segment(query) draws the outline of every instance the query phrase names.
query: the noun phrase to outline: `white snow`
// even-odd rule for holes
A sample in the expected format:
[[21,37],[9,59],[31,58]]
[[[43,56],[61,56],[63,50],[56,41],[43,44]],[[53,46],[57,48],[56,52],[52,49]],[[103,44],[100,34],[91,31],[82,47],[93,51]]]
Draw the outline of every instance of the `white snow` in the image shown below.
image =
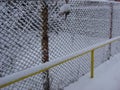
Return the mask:
[[99,1],[97,2],[106,1],[111,1],[109,0],[89,0],[92,1]]
[[70,4],[63,4],[65,5],[61,6],[59,14],[60,13],[62,13],[70,11]]
[[0,66],[2,66],[2,62],[0,62]]
[[76,82],[65,88],[64,90],[120,90],[120,85],[119,87],[120,81],[120,69],[119,71],[120,67],[120,54],[118,54],[116,55],[106,62],[95,69],[95,75],[93,79],[90,78],[90,74],[89,73],[82,77]]
[[44,64],[39,65],[25,70],[18,72],[8,76],[1,78],[0,79],[0,85],[2,85],[9,82],[16,80],[23,77],[34,73],[39,72],[42,70],[46,70],[46,68],[50,68],[59,64],[63,62],[68,61],[72,58],[74,57],[78,57],[79,55],[90,51],[91,50],[96,49],[94,48],[98,48],[102,45],[105,45],[111,42],[111,41],[120,40],[120,36],[113,38],[109,40],[107,40],[103,42],[96,44],[87,48],[83,49],[79,51],[68,55],[64,57],[59,58],[56,60],[51,61]]

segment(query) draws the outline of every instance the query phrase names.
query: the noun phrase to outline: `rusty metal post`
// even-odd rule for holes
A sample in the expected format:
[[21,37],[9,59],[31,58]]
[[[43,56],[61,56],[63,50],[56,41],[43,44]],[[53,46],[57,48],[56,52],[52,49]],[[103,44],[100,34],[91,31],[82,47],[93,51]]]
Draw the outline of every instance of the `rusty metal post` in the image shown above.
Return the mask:
[[[41,12],[42,20],[42,38],[41,42],[42,50],[42,62],[45,63],[49,61],[49,52],[48,39],[49,41],[48,36],[48,6],[43,0],[42,14]],[[43,73],[43,80],[44,78],[43,86],[44,90],[50,90],[49,76],[49,71],[47,71]]]

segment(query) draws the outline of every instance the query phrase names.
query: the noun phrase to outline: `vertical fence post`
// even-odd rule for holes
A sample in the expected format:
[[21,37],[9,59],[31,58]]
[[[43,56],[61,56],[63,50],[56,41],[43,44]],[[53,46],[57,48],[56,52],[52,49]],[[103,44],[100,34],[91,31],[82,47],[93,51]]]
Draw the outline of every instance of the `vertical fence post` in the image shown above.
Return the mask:
[[91,53],[91,76],[89,77],[93,78],[94,76],[94,50],[92,50]]
[[[113,38],[112,37],[113,27],[113,3],[110,3],[110,10],[111,8],[110,15],[110,28],[109,39]],[[109,45],[109,53],[108,51],[109,54],[108,59],[110,59],[111,53],[111,42]]]
[[113,38],[112,37],[112,33],[113,25],[113,3],[110,3],[110,10],[111,8],[110,15],[110,30],[109,39]]
[[[48,4],[47,6],[46,2],[43,1],[43,5],[41,14],[42,18],[42,38],[41,42],[42,52],[42,62],[45,63],[49,61],[49,51],[48,40],[49,42],[48,35]],[[43,89],[46,90],[50,90],[49,76],[49,70],[45,71],[47,72],[43,72],[43,81],[44,79],[43,85]]]

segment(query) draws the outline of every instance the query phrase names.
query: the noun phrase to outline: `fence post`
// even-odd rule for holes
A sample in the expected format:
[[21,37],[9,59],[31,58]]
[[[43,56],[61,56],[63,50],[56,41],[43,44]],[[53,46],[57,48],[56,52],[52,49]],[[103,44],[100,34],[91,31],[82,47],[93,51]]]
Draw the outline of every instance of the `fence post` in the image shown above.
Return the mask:
[[91,76],[89,77],[93,78],[94,76],[94,50],[92,50],[91,53]]
[[[42,38],[41,42],[42,52],[42,62],[45,63],[49,61],[49,52],[48,39],[49,41],[48,36],[48,6],[43,0],[43,5],[41,14],[42,18]],[[49,76],[49,70],[45,71],[47,72],[43,72],[43,81],[44,79],[43,84],[43,89],[46,90],[50,90]]]
[[[110,28],[109,39],[113,38],[112,37],[112,35],[113,29],[112,31],[113,27],[113,3],[110,3],[110,10],[111,8],[110,15]],[[108,59],[110,59],[111,53],[111,42],[109,45],[109,54]]]

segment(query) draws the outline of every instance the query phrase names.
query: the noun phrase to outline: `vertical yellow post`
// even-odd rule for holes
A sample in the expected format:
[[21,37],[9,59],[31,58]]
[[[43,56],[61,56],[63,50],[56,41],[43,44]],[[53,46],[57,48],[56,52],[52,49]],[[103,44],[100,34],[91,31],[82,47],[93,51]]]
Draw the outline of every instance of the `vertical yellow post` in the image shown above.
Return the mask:
[[91,78],[95,77],[94,76],[94,50],[92,50],[91,53]]

